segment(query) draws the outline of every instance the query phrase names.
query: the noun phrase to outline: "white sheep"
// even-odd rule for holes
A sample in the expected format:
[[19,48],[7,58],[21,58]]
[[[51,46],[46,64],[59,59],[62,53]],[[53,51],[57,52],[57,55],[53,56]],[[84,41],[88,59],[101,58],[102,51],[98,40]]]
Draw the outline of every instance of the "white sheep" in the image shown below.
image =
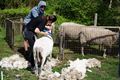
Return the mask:
[[[51,36],[47,35],[48,36],[44,36],[36,40],[33,47],[33,51],[35,64],[35,73],[38,77],[39,76],[41,71],[42,71],[43,67],[44,64],[47,57],[52,54],[53,44],[53,40]],[[39,65],[40,63],[40,67]]]

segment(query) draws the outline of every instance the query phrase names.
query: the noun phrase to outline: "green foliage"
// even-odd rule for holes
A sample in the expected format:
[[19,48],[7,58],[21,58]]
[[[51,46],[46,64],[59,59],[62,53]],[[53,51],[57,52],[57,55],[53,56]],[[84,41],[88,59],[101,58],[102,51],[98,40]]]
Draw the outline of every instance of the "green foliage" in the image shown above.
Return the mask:
[[25,7],[24,9],[23,7],[16,9],[11,9],[13,8],[9,9],[0,10],[0,22],[1,20],[0,24],[4,24],[4,20],[7,18],[16,17],[16,18],[23,17],[28,14],[28,13],[30,9],[30,8]]
[[63,1],[59,0],[50,0],[48,1],[46,0],[48,6],[47,7],[47,11],[48,9],[50,13],[53,13],[53,11],[56,11],[56,13],[65,18],[69,19],[69,20],[84,24],[89,25],[93,25],[94,21],[93,23],[94,19],[94,14],[97,13],[98,13],[98,25],[112,25],[110,26],[118,25],[116,26],[120,25],[120,16],[119,18],[120,13],[119,4],[120,6],[120,1],[118,0],[113,0],[111,8],[109,9],[110,0],[68,0],[70,1],[66,0]]
[[0,14],[3,15],[14,15],[15,18],[17,14],[20,15],[24,15],[28,14],[29,8],[22,8],[12,9],[13,8],[9,9],[0,10]]
[[25,7],[30,6],[28,7],[32,7],[36,5],[38,5],[36,4],[40,1],[38,0],[1,0],[0,3],[0,9],[10,8],[8,9],[12,8]]
[[3,75],[4,79],[5,80],[17,80],[16,77],[16,75],[20,75],[20,80],[29,80],[27,79],[32,80],[37,80],[37,76],[36,78],[35,74],[33,74],[29,71],[25,69],[18,70],[14,69],[10,69],[8,70],[1,68],[0,67],[0,71],[3,71],[4,77]]
[[[69,19],[69,21],[73,21],[83,24],[89,25],[93,25],[94,17],[94,15],[97,11],[98,15],[98,25],[118,25],[116,26],[120,25],[120,16],[119,18],[120,13],[119,4],[120,6],[120,1],[118,0],[112,0],[112,5],[110,9],[109,8],[110,0],[63,0],[65,1],[59,0],[43,0],[46,1],[47,5],[46,10],[46,14],[53,14],[53,12],[56,12],[56,14],[65,18]],[[31,8],[36,5],[38,4],[39,0],[1,0],[0,3],[0,7],[1,9],[10,8],[27,7],[31,7]],[[18,13],[15,13],[11,15],[13,16],[25,15],[23,14],[25,13],[20,13],[19,15],[15,15]],[[11,12],[7,12],[9,16],[9,13],[11,14]],[[17,11],[15,10],[14,12],[13,10],[12,13]],[[60,23],[62,22],[60,19]],[[0,12],[1,14],[1,10]],[[27,14],[26,12],[25,14]],[[2,15],[3,17],[3,14]]]
[[93,19],[94,13],[97,12],[98,7],[100,2],[99,0],[71,0],[67,1],[69,0],[65,0],[63,1],[59,1],[59,6],[57,6],[56,11],[57,12],[61,15],[62,15],[66,18],[74,20],[78,20],[81,22],[79,23],[92,24],[92,22],[91,22]]
[[111,9],[109,10],[104,11],[104,13],[99,13],[98,16],[99,14],[98,23],[99,21],[98,25],[102,25],[107,26],[108,24],[108,26],[112,25],[116,25],[116,22],[114,18],[113,20],[113,18],[115,14],[114,15],[114,10]]
[[109,8],[109,1],[102,1],[97,11],[98,13],[98,25],[103,25],[107,26],[105,25],[112,26],[119,26],[120,24],[119,20],[120,22],[119,14],[120,16],[120,13],[119,6],[120,8],[119,4],[120,6],[120,1],[116,0],[113,0],[111,8]]
[[[0,59],[3,57],[11,55],[13,52],[9,47],[8,45],[7,47],[7,44],[5,40],[5,34],[6,36],[5,31],[5,29],[4,28],[0,26]],[[9,53],[9,54],[8,55],[8,53]]]

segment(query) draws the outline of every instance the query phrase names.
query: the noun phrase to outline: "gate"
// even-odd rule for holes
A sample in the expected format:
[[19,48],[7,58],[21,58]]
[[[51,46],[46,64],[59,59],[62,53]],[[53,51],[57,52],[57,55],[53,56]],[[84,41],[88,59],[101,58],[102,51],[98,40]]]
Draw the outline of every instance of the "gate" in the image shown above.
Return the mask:
[[23,23],[23,19],[21,18],[8,18],[5,20],[6,34],[6,40],[9,46],[13,49],[15,49],[13,48],[19,44],[19,43],[16,42],[21,42],[22,38],[22,31]]

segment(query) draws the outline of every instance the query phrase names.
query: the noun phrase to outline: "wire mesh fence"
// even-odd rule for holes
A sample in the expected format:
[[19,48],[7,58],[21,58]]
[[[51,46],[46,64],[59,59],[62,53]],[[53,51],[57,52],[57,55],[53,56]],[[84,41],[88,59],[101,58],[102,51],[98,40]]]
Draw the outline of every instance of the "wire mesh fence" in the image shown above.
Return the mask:
[[[118,42],[119,41],[117,36],[119,32],[119,30],[120,28],[115,26],[96,26],[97,29],[95,29],[91,30],[91,28],[85,29],[81,28],[84,30],[85,30],[87,31],[82,31],[82,30],[80,31],[84,33],[84,35],[78,34],[76,33],[79,33],[79,29],[68,29],[71,27],[67,26],[68,28],[66,29],[64,28],[62,33],[60,34],[62,34],[60,38],[60,53],[63,57],[64,59],[64,53],[69,53],[64,50],[67,49],[68,49],[74,53],[78,53],[82,54],[83,52],[84,51],[85,54],[90,54],[101,55],[105,56],[103,55],[106,51],[106,54],[113,55],[118,55],[119,46],[117,45],[119,45]],[[114,43],[113,45],[111,44],[115,42],[111,42],[115,40],[115,39],[113,38],[117,37],[115,44]],[[81,26],[84,27],[92,27],[90,26]],[[84,45],[83,43],[81,44],[81,40],[83,40],[82,42],[84,42]],[[83,48],[81,47],[84,47],[84,49],[85,50],[82,50]],[[113,34],[114,34],[115,31],[115,35],[110,35]],[[98,27],[100,28],[97,28]],[[105,30],[107,31],[104,31]],[[90,32],[87,32],[88,31]],[[109,32],[111,33],[108,33]],[[84,39],[85,38],[87,39]]]

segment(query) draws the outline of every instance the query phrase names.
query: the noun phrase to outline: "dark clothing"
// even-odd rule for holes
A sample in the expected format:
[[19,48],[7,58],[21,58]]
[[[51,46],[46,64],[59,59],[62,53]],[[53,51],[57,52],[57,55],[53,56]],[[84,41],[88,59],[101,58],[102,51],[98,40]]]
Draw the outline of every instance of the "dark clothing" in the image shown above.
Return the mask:
[[[44,20],[42,16],[39,16],[35,18],[30,21],[31,22],[26,25],[23,33],[24,33],[24,39],[29,41],[29,45],[33,47],[35,40],[35,37],[33,37],[37,34],[33,31],[37,28],[39,28],[40,31],[43,31],[45,27],[46,21],[46,20],[45,18]],[[33,40],[34,42],[32,42]]]
[[37,28],[39,28],[40,31],[43,31],[45,27],[46,21],[47,23],[47,20],[41,16],[39,16],[35,18],[30,21],[30,23],[28,23],[25,27],[23,32],[24,38],[25,40],[30,38],[30,36],[32,40],[34,36],[35,35],[37,34],[33,31]]
[[46,18],[41,17],[43,16],[39,16],[33,19],[26,25],[25,26],[23,33],[24,38],[26,41],[27,39],[30,47],[28,52],[30,53],[28,54],[29,60],[27,60],[31,63],[32,67],[34,67],[34,63],[33,52],[33,46],[35,41],[35,37],[36,33],[33,31],[37,28],[41,29],[40,30],[40,31],[44,30],[46,22],[47,21]]
[[30,21],[31,22],[27,24],[26,27],[28,30],[34,32],[35,28],[38,28],[42,31],[44,28],[46,23],[46,19],[45,18],[44,20],[42,16],[39,16],[35,18]]

